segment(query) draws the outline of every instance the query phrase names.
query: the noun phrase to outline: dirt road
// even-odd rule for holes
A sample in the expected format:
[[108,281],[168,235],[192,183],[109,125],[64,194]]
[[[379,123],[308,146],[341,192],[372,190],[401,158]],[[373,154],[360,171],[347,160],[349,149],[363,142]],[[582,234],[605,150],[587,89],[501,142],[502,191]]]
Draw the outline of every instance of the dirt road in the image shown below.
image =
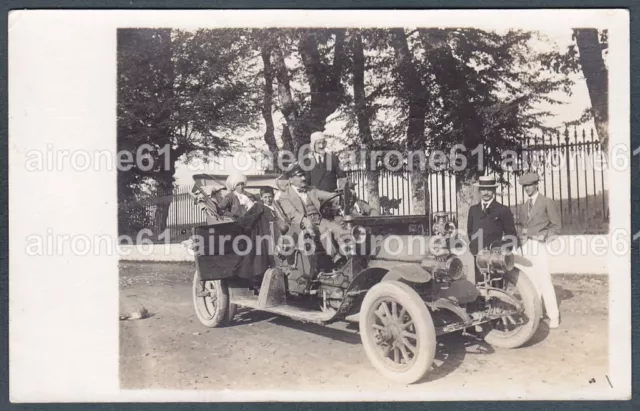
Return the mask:
[[122,263],[120,269],[120,308],[122,313],[130,312],[141,305],[150,310],[151,318],[120,322],[120,375],[122,389],[151,388],[208,390],[213,389],[306,389],[353,390],[382,392],[389,390],[405,392],[454,390],[470,387],[523,393],[542,392],[548,390],[570,392],[586,390],[607,389],[608,348],[608,284],[606,276],[554,275],[562,319],[561,329],[549,330],[544,323],[528,347],[512,350],[495,349],[472,338],[452,334],[440,338],[435,365],[425,382],[408,386],[400,385],[380,377],[369,363],[361,346],[359,335],[351,325],[339,324],[327,327],[301,323],[264,313],[241,310],[232,326],[218,329],[210,329],[201,325],[194,314],[190,290],[193,266],[189,264],[174,264]]

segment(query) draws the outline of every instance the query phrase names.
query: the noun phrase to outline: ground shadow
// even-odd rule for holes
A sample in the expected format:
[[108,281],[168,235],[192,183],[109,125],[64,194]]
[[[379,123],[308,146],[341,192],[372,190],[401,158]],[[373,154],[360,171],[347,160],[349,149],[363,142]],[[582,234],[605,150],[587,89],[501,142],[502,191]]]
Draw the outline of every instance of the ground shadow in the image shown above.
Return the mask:
[[550,330],[548,326],[545,322],[541,320],[539,324],[538,328],[534,334],[527,343],[521,346],[521,348],[529,347],[537,344],[541,342],[546,339],[550,332]]
[[[441,379],[452,373],[461,366],[468,355],[491,355],[496,351],[480,337],[482,336],[464,335],[461,331],[444,335],[437,338],[437,348],[433,367],[425,377],[416,383],[425,383]],[[358,323],[352,322],[346,323],[344,330],[312,323],[306,323],[265,312],[240,307],[234,319],[233,325],[244,325],[264,321],[268,321],[274,325],[288,327],[296,330],[313,334],[352,345],[361,345],[361,339],[358,329]],[[540,328],[544,328],[543,332],[538,331],[532,340],[539,341],[545,338],[548,333],[548,329],[544,323]]]
[[[312,323],[306,323],[271,313],[247,308],[239,308],[235,316],[231,326],[241,326],[264,321],[268,321],[275,325],[282,326],[314,334],[349,344],[360,344],[360,337],[358,333],[354,331],[342,330],[316,324]],[[349,329],[348,325],[346,328]]]
[[557,300],[558,306],[560,307],[563,301],[568,300],[574,297],[574,296],[573,292],[560,286],[554,285],[554,288]]
[[239,307],[232,321],[231,326],[249,325],[255,323],[269,320],[277,317],[276,315],[265,311],[256,310],[248,308]]
[[360,335],[356,332],[333,328],[313,323],[307,323],[301,322],[285,317],[275,317],[269,321],[274,324],[287,327],[321,336],[353,345],[357,345],[361,344]]
[[417,382],[417,384],[431,382],[445,377],[453,372],[462,365],[467,355],[491,355],[496,351],[481,338],[471,335],[463,335],[462,332],[455,332],[438,337],[436,354],[433,366],[429,372],[424,378]]

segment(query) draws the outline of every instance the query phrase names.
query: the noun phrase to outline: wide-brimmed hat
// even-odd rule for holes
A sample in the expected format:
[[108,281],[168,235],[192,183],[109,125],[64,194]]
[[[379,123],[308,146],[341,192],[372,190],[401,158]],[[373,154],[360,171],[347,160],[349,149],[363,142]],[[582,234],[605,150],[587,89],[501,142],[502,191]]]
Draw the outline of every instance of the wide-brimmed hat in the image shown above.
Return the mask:
[[531,173],[526,173],[521,176],[518,183],[524,186],[538,183],[538,182],[540,178],[538,174],[537,173],[529,172]]
[[475,186],[479,188],[496,188],[501,185],[497,183],[495,177],[489,176],[483,176],[479,177],[478,182],[473,184]]
[[235,174],[230,174],[227,178],[225,184],[228,190],[233,191],[238,184],[242,183],[247,184],[247,178],[244,174],[238,173],[233,173]]

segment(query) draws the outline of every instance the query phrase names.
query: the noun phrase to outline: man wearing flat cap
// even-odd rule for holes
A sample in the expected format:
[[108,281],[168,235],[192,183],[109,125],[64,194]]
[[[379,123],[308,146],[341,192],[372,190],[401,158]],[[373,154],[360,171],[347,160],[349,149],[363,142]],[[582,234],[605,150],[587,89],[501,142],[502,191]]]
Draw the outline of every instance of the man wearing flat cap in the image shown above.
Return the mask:
[[312,161],[312,167],[309,171],[307,177],[310,185],[324,191],[330,192],[336,190],[339,181],[346,179],[346,173],[341,168],[338,156],[333,153],[326,151],[326,139],[323,133],[319,131],[311,134],[310,139],[310,150],[309,155]]
[[284,213],[291,222],[297,226],[319,236],[325,250],[333,259],[336,264],[344,258],[339,252],[338,241],[342,232],[340,225],[333,221],[323,218],[320,214],[320,206],[322,202],[334,197],[334,205],[337,206],[339,200],[334,193],[315,188],[307,183],[306,174],[298,163],[293,163],[288,169],[285,175],[289,179],[289,183],[282,187],[282,191],[278,200]]
[[478,187],[481,199],[480,203],[471,206],[468,213],[467,232],[470,242],[470,250],[473,255],[477,255],[480,250],[491,247],[498,247],[504,245],[510,245],[517,246],[518,239],[513,215],[510,209],[496,201],[496,188],[500,185],[496,183],[495,178],[490,176],[481,176],[475,186]]
[[527,173],[520,177],[519,183],[523,186],[526,196],[525,201],[520,211],[521,219],[525,224],[523,231],[524,242],[521,248],[522,255],[531,261],[531,267],[522,266],[524,271],[536,287],[543,301],[549,320],[549,328],[558,328],[560,319],[557,301],[550,273],[547,248],[548,243],[553,240],[559,235],[561,227],[561,217],[555,202],[539,193],[538,188],[539,177],[537,173]]

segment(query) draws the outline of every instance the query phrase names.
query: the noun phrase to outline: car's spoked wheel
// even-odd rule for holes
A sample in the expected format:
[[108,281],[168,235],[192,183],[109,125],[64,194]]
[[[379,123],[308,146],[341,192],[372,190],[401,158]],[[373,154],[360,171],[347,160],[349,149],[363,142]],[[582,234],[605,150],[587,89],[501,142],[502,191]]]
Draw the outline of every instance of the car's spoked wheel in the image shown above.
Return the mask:
[[229,297],[228,290],[225,283],[221,280],[202,280],[196,270],[193,281],[193,301],[196,315],[201,323],[208,327],[217,327],[226,324],[232,317],[235,311],[235,306],[229,303]]
[[365,351],[370,361],[379,372],[388,377],[404,383],[412,383],[422,378],[429,370],[434,360],[436,347],[435,330],[431,316],[424,302],[416,292],[405,284],[394,281],[388,281],[373,286],[366,295],[362,305],[360,316],[360,331]]
[[[514,270],[504,275],[504,285],[503,290],[518,302],[518,307],[523,311],[518,314],[507,315],[498,319],[493,321],[489,324],[490,330],[485,337],[485,341],[491,345],[501,348],[516,348],[526,343],[537,331],[542,313],[542,304],[533,285],[526,275],[518,270]],[[498,301],[499,308],[510,309],[515,308],[513,304],[505,301]]]
[[415,360],[417,351],[418,339],[415,329],[415,325],[411,317],[404,306],[394,298],[388,297],[379,299],[374,305],[373,316],[368,317],[368,325],[373,331],[373,339],[377,349],[377,354],[391,367],[401,370],[406,370]]

